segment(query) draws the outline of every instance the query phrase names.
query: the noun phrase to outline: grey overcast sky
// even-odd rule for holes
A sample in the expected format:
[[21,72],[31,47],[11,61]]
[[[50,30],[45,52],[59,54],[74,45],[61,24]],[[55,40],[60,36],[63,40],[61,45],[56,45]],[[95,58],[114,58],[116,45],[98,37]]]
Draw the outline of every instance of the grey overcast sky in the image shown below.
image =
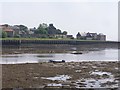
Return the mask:
[[107,35],[107,40],[117,41],[118,39],[118,2],[115,0],[91,0],[91,2],[87,0],[83,2],[82,0],[81,2],[73,1],[71,2],[68,0],[65,2],[50,2],[47,0],[45,1],[47,2],[32,2],[28,1],[24,2],[14,2],[14,0],[10,2],[5,1],[0,3],[0,24],[8,24],[12,25],[21,24],[28,26],[28,28],[37,27],[41,23],[46,23],[48,24],[53,23],[55,27],[62,30],[63,32],[64,30],[68,31],[68,34],[73,34],[74,36],[79,32],[89,32],[102,33],[106,35]]

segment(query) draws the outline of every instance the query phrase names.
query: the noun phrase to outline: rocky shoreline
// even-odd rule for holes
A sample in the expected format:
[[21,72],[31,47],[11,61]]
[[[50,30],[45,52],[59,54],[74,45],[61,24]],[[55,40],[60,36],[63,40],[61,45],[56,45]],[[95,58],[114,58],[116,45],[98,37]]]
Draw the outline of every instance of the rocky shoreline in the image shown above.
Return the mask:
[[2,84],[3,88],[118,88],[120,79],[119,75],[120,71],[119,67],[118,67],[120,64],[117,62],[106,62],[98,61],[94,61],[92,62],[75,62],[57,63],[50,63],[46,62],[36,63],[16,64],[3,64],[2,67]]

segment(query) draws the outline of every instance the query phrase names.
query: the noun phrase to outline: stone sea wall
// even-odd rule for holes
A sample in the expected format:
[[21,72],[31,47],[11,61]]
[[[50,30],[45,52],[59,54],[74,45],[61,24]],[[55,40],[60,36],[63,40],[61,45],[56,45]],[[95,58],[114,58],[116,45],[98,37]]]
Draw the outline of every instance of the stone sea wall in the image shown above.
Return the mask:
[[30,44],[63,44],[74,45],[78,45],[91,44],[119,44],[119,42],[109,41],[85,41],[71,40],[2,40],[2,45],[17,45]]

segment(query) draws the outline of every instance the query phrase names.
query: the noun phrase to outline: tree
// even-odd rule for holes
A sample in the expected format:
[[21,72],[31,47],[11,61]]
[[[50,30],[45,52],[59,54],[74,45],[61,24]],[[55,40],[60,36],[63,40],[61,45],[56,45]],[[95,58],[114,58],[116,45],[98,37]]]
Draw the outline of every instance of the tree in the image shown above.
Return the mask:
[[43,28],[47,28],[49,26],[45,23],[43,23],[41,24]]
[[27,31],[28,30],[27,26],[23,25],[16,25],[21,29],[19,30]]
[[6,38],[7,37],[7,33],[4,31],[2,31],[2,38]]
[[39,29],[39,34],[47,34],[47,31],[45,29],[41,29],[40,31]]
[[43,23],[42,25],[41,23],[37,29],[38,30],[34,32],[37,34],[48,34],[47,28],[47,24]]
[[63,31],[63,35],[67,35],[67,31]]

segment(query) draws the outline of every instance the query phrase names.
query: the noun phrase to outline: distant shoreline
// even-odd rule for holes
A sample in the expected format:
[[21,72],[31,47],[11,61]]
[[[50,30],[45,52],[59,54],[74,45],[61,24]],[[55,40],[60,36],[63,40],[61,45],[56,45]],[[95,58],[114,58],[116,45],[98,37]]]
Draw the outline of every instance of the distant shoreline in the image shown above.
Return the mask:
[[88,40],[76,39],[67,39],[69,38],[65,39],[61,38],[60,39],[56,38],[0,38],[0,40],[66,40],[79,41],[94,41],[107,42],[120,42],[118,41],[114,41],[108,40],[104,41],[100,40]]

